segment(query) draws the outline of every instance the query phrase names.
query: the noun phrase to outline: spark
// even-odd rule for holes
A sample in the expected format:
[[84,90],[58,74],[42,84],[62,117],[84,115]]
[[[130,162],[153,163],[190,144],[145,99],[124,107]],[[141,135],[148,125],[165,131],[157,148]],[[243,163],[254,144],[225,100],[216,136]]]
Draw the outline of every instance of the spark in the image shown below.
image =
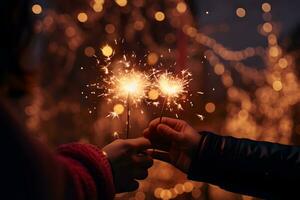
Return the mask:
[[119,118],[119,116],[116,112],[112,111],[113,112],[109,112],[109,114],[105,117],[107,118],[111,117],[111,118],[115,119],[113,118]]
[[196,114],[196,115],[202,122],[204,120],[204,116],[200,114]]

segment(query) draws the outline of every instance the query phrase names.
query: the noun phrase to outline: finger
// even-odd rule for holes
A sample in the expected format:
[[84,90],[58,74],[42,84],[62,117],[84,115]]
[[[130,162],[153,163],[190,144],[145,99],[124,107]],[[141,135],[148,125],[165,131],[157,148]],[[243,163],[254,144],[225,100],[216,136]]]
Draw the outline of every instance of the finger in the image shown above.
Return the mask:
[[149,134],[150,136],[149,132],[150,134],[149,129],[150,128],[146,128],[145,130],[144,128],[143,135],[144,137],[149,139]]
[[143,170],[141,169],[136,169],[138,170],[133,170],[132,172],[132,176],[134,179],[141,180],[146,179],[148,176],[148,171],[144,169]]
[[167,138],[176,142],[180,142],[183,138],[183,134],[164,124],[159,124],[157,128],[157,131],[159,135],[163,135],[164,136]]
[[160,118],[157,118],[151,121],[149,125],[150,133],[153,128],[155,129],[159,124],[165,124],[169,126],[174,128],[175,127],[180,123],[182,123],[182,121],[181,120],[167,117],[162,117],[162,119],[160,123]]
[[147,149],[151,148],[151,142],[147,139],[143,137],[139,137],[141,138],[132,139],[128,139],[127,141],[128,143],[132,148],[135,152],[142,152],[146,150]]
[[134,166],[141,168],[146,169],[150,168],[153,164],[153,160],[151,156],[147,155],[136,155],[132,156],[132,161],[133,159]]
[[154,159],[160,160],[166,162],[171,163],[171,161],[170,154],[168,152],[157,150],[159,149],[155,149],[151,150],[148,150],[151,154]]

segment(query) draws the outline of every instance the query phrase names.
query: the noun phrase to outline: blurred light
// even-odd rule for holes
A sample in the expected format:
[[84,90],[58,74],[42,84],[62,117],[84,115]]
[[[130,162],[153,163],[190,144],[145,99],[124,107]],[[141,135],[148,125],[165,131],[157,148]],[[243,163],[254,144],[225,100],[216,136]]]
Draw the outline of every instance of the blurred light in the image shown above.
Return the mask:
[[78,21],[83,23],[87,21],[88,19],[88,17],[86,13],[82,12],[78,14],[77,17]]
[[139,191],[137,193],[136,191],[135,198],[137,200],[145,200],[146,197],[144,193],[145,192]]
[[102,49],[101,47],[102,54],[107,57],[109,57],[113,54],[113,50],[111,46],[107,45],[105,45]]
[[240,111],[239,110],[238,116],[240,119],[245,120],[248,118],[248,111],[247,111],[243,109]]
[[75,36],[76,32],[76,31],[73,27],[69,26],[71,27],[67,27],[65,31],[65,33],[67,37],[71,37]]
[[195,186],[191,183],[193,182],[188,182],[190,181],[186,182],[185,182],[183,186],[184,186],[184,191],[188,193],[192,191],[194,187]]
[[217,64],[216,64],[214,68],[214,72],[218,75],[222,75],[225,71],[224,65],[219,63]]
[[116,3],[121,7],[125,7],[127,4],[127,0],[115,0]]
[[271,10],[271,5],[268,3],[263,3],[262,6],[262,10],[265,12],[270,12]]
[[172,195],[173,194],[169,191],[171,190],[165,189],[163,190],[162,190],[160,194],[160,198],[164,200],[171,199]]
[[179,2],[176,7],[177,11],[180,13],[184,13],[187,9],[187,7],[185,3],[183,2]]
[[163,21],[165,18],[165,14],[163,12],[159,11],[157,11],[154,16],[157,21]]
[[84,51],[84,54],[89,57],[93,57],[95,55],[95,51],[93,47],[86,47]]
[[282,87],[282,82],[277,80],[278,81],[274,81],[273,84],[273,89],[276,91],[280,91],[281,90],[283,86]]
[[278,62],[279,67],[281,67],[283,69],[287,67],[288,66],[288,62],[287,59],[283,58],[281,58]]
[[273,28],[271,23],[267,22],[265,23],[264,23],[262,27],[264,32],[269,33],[272,31],[272,27]]
[[176,184],[174,188],[175,192],[178,194],[182,194],[184,192],[184,188],[182,184]]
[[197,188],[195,188],[192,192],[192,194],[193,198],[198,199],[202,194],[202,193],[201,189]]
[[42,13],[42,7],[38,4],[34,4],[32,7],[32,12],[37,15]]
[[279,51],[278,47],[272,47],[269,49],[269,53],[271,57],[278,57],[280,53],[280,49]]
[[163,190],[162,188],[156,188],[154,191],[154,195],[156,198],[160,198],[160,195]]
[[243,8],[238,8],[236,11],[236,15],[241,18],[245,17],[246,15],[246,10]]
[[170,188],[171,195],[171,199],[175,199],[177,196],[177,194],[174,188],[172,188],[171,190]]
[[159,95],[159,92],[157,90],[153,89],[151,89],[148,94],[149,99],[154,100],[158,99]]
[[206,112],[211,113],[213,113],[215,111],[215,107],[216,108],[214,103],[210,102],[206,104],[205,107]]
[[150,65],[155,65],[158,61],[158,55],[156,53],[152,52],[151,54],[150,52],[147,58],[149,66]]
[[134,26],[135,29],[139,31],[141,31],[144,27],[144,22],[140,20],[136,20],[138,21],[135,21]]
[[105,31],[110,34],[114,33],[115,31],[115,26],[112,24],[107,24],[105,27]]
[[277,43],[277,38],[275,34],[270,34],[268,37],[268,41],[270,45],[276,45]]
[[124,111],[124,106],[121,104],[116,104],[113,109],[114,112],[119,115],[123,113]]
[[95,3],[100,4],[104,4],[104,0],[94,0]]
[[99,3],[95,3],[93,6],[93,10],[96,12],[101,12],[103,9],[103,5]]

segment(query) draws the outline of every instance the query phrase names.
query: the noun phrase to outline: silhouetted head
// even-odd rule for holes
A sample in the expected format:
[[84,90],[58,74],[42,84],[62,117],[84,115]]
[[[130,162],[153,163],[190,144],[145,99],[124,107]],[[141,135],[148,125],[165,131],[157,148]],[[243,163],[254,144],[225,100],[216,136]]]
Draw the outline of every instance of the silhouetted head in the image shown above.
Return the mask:
[[32,34],[32,23],[30,9],[30,2],[27,0],[10,0],[1,2],[0,11],[0,25],[1,23],[0,38],[1,45],[0,52],[0,80],[1,90],[7,90],[12,96],[20,95],[25,92],[26,88],[26,72],[22,63],[21,58],[28,45],[30,38]]

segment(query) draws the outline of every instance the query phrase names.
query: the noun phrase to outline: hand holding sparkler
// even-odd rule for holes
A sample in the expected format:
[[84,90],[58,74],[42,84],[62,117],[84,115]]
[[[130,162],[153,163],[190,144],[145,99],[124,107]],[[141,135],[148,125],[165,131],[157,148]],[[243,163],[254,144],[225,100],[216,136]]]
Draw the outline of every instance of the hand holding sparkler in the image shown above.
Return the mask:
[[192,159],[196,152],[201,136],[197,131],[186,122],[181,120],[164,117],[162,121],[158,118],[150,122],[148,127],[144,131],[144,136],[149,139],[154,147],[160,151],[156,151],[155,148],[151,154],[155,158],[172,164],[181,170],[186,173],[188,170]]

